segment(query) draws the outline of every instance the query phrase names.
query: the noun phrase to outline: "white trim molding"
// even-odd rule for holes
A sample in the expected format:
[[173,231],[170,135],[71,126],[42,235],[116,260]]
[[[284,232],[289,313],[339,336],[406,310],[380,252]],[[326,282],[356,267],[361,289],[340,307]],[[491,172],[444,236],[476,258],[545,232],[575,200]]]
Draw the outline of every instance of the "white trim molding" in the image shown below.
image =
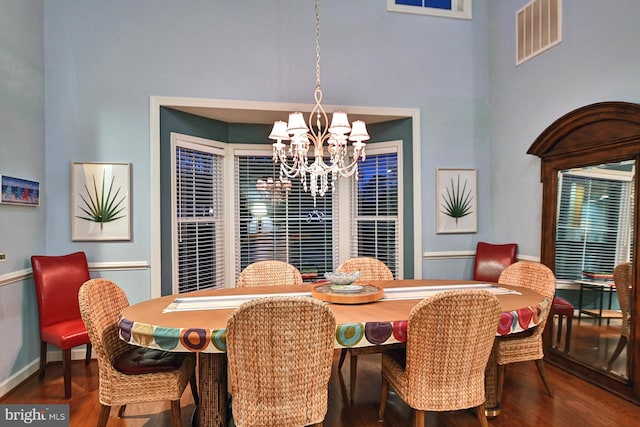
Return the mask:
[[[423,259],[433,260],[454,259],[471,259],[475,257],[475,250],[465,250],[461,251],[439,251],[423,252]],[[520,254],[516,255],[519,261],[523,261],[540,262],[539,256],[535,256]]]
[[[146,261],[121,261],[119,262],[93,262],[88,264],[90,271],[122,271],[145,270],[150,268],[150,264]],[[2,286],[23,281],[32,277],[33,276],[31,268],[24,269],[0,275],[0,286]]]

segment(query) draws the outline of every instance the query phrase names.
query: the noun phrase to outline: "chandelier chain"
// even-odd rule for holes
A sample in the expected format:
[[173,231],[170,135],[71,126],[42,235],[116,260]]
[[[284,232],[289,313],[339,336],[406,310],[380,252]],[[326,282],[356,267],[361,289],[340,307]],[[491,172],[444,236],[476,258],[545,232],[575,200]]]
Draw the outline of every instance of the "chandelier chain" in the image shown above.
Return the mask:
[[315,34],[316,54],[316,88],[320,88],[321,84],[320,79],[320,30],[319,7],[319,0],[315,0],[315,22],[316,30]]

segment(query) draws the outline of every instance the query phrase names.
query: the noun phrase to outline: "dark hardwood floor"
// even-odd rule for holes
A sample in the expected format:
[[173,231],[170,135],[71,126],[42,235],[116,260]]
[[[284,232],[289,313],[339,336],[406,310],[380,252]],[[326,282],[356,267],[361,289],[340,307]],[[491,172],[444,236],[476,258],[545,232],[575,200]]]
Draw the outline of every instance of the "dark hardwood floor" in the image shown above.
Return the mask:
[[[549,397],[539,379],[534,362],[511,365],[507,371],[501,413],[497,418],[490,419],[489,424],[494,427],[533,426],[574,426],[595,427],[636,425],[640,415],[640,407],[581,380],[547,363],[547,374],[555,393],[555,398]],[[348,402],[348,360],[343,367],[343,374],[337,373],[337,359],[340,351],[336,351],[334,366],[329,388],[329,406],[324,425],[328,427],[405,427],[412,424],[411,411],[397,396],[391,393],[384,422],[377,423],[377,412],[380,388],[379,355],[365,355],[359,357],[356,395],[353,403]],[[0,403],[70,403],[70,426],[81,427],[95,425],[99,413],[98,394],[98,371],[95,360],[87,367],[80,361],[73,362],[73,382],[72,397],[69,401],[63,398],[62,366],[58,363],[50,364],[45,379],[40,382],[36,374],[1,399]],[[149,404],[135,404],[128,406],[123,419],[117,419],[117,409],[112,409],[108,427],[143,426],[171,426],[171,413],[168,401]],[[479,426],[472,410],[428,414],[426,424],[433,427],[464,426]],[[182,398],[183,426],[189,425],[194,406],[191,395],[187,389]]]

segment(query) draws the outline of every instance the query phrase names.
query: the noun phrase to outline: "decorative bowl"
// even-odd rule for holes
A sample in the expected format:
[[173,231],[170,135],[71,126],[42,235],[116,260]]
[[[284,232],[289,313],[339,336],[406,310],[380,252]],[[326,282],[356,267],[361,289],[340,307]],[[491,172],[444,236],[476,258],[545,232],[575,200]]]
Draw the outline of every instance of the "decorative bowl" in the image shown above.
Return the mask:
[[335,285],[345,286],[351,284],[360,277],[360,271],[350,273],[328,272],[324,274],[325,278],[330,282]]

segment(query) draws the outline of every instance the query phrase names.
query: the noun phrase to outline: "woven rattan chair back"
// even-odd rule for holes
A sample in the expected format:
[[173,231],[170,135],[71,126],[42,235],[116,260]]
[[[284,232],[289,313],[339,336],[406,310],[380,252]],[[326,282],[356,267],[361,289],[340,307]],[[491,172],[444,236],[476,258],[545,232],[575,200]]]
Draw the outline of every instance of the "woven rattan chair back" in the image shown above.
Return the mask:
[[355,283],[371,280],[393,280],[393,274],[387,265],[381,261],[377,259],[369,257],[358,257],[349,259],[340,264],[337,269],[337,272],[345,273],[349,273],[357,271],[360,271],[360,277]]
[[632,272],[631,263],[628,262],[617,265],[614,270],[614,281],[622,315],[621,334],[617,345],[608,362],[608,370],[612,369],[612,365],[627,345],[629,335],[631,318],[630,313],[631,285],[632,277]]
[[543,264],[535,262],[519,261],[507,267],[501,274],[499,278],[499,283],[514,286],[519,286],[531,289],[538,293],[543,295],[548,303],[542,312],[540,322],[533,332],[533,336],[541,336],[551,309],[556,287],[556,281],[553,272]]
[[282,285],[301,285],[303,281],[300,271],[292,265],[283,261],[273,260],[267,260],[253,263],[247,266],[239,275],[237,283],[237,287],[250,287],[259,286]]
[[616,292],[622,314],[622,327],[621,334],[627,337],[629,336],[630,314],[631,278],[632,276],[631,263],[628,262],[617,265],[614,270],[614,281],[616,288]]
[[492,293],[482,290],[454,290],[440,293],[424,300],[413,308],[408,319],[406,350],[406,368],[402,368],[402,361],[392,354],[383,354],[382,370],[383,380],[383,393],[381,397],[380,420],[383,416],[388,385],[392,386],[403,400],[411,407],[417,410],[416,419],[424,421],[424,411],[449,411],[476,407],[478,414],[484,416],[485,393],[484,388],[485,370],[493,345],[501,310],[499,301]]
[[[337,271],[343,273],[350,273],[360,271],[360,278],[354,283],[365,282],[372,280],[393,280],[393,274],[386,264],[377,259],[369,257],[357,257],[346,260],[338,266]],[[383,351],[383,346],[372,346],[370,347],[353,348],[349,349],[345,348],[342,349],[338,365],[340,371],[345,361],[347,352],[350,352],[350,399],[354,398],[356,380],[357,376],[357,355],[379,353]],[[390,348],[387,345],[386,349]]]
[[[111,406],[121,406],[119,415],[122,415],[126,404],[170,400],[172,405],[173,420],[176,427],[180,424],[180,399],[189,380],[194,381],[195,358],[192,354],[185,357],[180,367],[172,371],[136,374],[124,374],[115,369],[114,363],[118,357],[130,350],[132,346],[119,338],[118,329],[119,314],[130,304],[123,290],[112,281],[104,279],[92,279],[82,284],[78,296],[81,315],[86,327],[94,350],[97,355],[99,372],[99,400],[102,408],[97,426],[105,426],[108,419]],[[193,392],[195,383],[192,383]]]
[[318,300],[306,297],[269,297],[253,300],[243,304],[229,317],[226,336],[229,380],[233,402],[232,406],[234,421],[238,427],[255,426],[292,426],[321,425],[327,410],[328,386],[331,370],[336,323],[333,313]]
[[543,359],[544,355],[542,335],[553,304],[553,300],[555,293],[556,283],[554,273],[542,263],[519,261],[507,267],[501,274],[499,278],[499,283],[514,286],[526,287],[535,291],[544,296],[547,303],[540,313],[540,321],[536,327],[523,333],[510,336],[501,337],[496,341],[495,358],[498,365],[497,392],[497,398],[499,403],[502,395],[505,371],[505,365],[525,361],[535,361],[541,379],[546,388],[549,395],[553,397],[553,392],[546,378]]

